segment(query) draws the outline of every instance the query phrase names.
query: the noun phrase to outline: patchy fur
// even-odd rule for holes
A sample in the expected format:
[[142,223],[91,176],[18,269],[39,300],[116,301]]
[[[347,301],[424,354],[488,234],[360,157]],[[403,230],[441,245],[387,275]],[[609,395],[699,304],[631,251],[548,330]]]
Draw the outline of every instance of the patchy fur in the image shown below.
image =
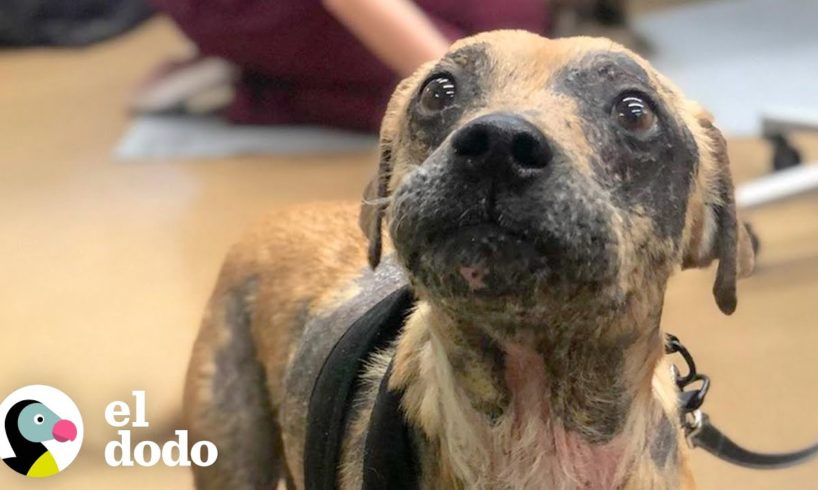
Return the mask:
[[[713,294],[721,310],[730,314],[736,306],[736,280],[752,272],[753,254],[748,233],[736,213],[726,145],[711,116],[637,55],[607,39],[581,38],[551,40],[520,31],[494,31],[456,42],[444,58],[426,63],[396,88],[382,123],[378,174],[367,189],[358,219],[355,205],[316,204],[276,213],[248,234],[228,255],[204,318],[187,373],[184,414],[192,436],[216,441],[221,455],[216,465],[194,469],[198,489],[253,490],[281,481],[295,489],[304,489],[304,444],[311,387],[327,353],[348,325],[387,293],[408,282],[419,299],[393,349],[375,355],[367,363],[344,435],[338,484],[345,490],[361,488],[363,451],[371,409],[391,356],[393,368],[389,386],[403,390],[402,408],[418,442],[422,489],[670,490],[695,488],[680,427],[676,386],[663,350],[661,314],[667,280],[677,269],[719,263]],[[419,106],[426,79],[447,76],[457,92],[438,113]],[[618,106],[626,96],[641,97],[656,123],[638,134],[619,117]],[[492,151],[467,154],[453,146],[454,135],[479,128]]]
[[[654,361],[658,369],[643,368],[650,382],[638,388],[635,405],[621,434],[605,443],[589,443],[582,435],[568,430],[550,408],[548,379],[542,354],[529,347],[513,343],[505,343],[505,382],[510,394],[509,410],[496,420],[474,409],[471,398],[458,381],[442,335],[435,331],[442,321],[431,308],[421,305],[408,322],[397,349],[395,361],[396,369],[391,380],[392,388],[405,388],[404,405],[411,420],[418,422],[422,431],[439,454],[437,467],[424,469],[440,476],[453,478],[452,486],[459,488],[496,489],[607,489],[630,485],[635,471],[644,473],[640,482],[651,481],[651,485],[633,488],[679,488],[671,482],[665,482],[650,461],[650,436],[654,427],[659,427],[666,420],[676,420],[677,415],[669,365]],[[674,460],[682,457],[683,446],[676,446]]]

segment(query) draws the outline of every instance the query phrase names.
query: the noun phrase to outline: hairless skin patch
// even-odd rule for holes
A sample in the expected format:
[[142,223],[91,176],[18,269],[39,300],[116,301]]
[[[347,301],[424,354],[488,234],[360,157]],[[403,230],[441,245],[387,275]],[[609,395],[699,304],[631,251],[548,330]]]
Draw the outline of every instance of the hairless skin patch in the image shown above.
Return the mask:
[[[598,175],[599,182],[610,189],[615,204],[626,210],[639,206],[650,217],[659,236],[678,240],[683,228],[688,196],[699,156],[695,140],[676,114],[664,104],[644,69],[629,56],[623,53],[599,52],[587,54],[577,62],[563,68],[552,76],[551,82],[557,91],[570,96],[576,101],[585,134],[595,156],[592,164]],[[618,95],[629,92],[644,95],[652,101],[652,109],[658,117],[658,129],[642,138],[631,135],[617,127],[610,116],[613,103]]]

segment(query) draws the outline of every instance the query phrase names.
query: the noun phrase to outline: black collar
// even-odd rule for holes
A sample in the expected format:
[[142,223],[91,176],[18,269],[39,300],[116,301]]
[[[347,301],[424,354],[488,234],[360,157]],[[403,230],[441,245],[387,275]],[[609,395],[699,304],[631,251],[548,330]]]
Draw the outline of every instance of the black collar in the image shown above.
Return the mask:
[[[336,490],[342,443],[348,422],[347,417],[366,361],[372,353],[388,347],[397,337],[415,301],[411,289],[405,285],[385,298],[352,324],[334,347],[324,362],[310,397],[304,460],[304,477],[306,490]],[[391,362],[379,389],[371,417],[364,450],[363,490],[417,490],[420,484],[420,465],[417,455],[417,434],[407,422],[400,405],[402,393],[389,390],[387,385],[392,369]],[[776,454],[754,453],[738,446],[711,424],[707,415],[700,410],[709,386],[709,378],[697,372],[692,356],[676,337],[668,335],[667,354],[681,354],[688,368],[685,376],[676,373],[676,381],[679,388],[682,424],[691,446],[699,447],[728,462],[755,469],[771,469],[787,467],[802,463],[818,455],[818,444],[796,452]],[[688,389],[695,384],[698,388]]]

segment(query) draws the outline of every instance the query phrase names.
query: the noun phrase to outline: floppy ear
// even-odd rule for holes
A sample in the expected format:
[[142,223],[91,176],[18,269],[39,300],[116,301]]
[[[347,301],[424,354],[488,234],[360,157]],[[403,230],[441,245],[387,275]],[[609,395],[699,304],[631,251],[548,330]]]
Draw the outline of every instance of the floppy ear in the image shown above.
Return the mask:
[[737,279],[751,274],[754,267],[755,257],[752,236],[745,225],[738,217],[735,204],[734,188],[729,165],[725,140],[721,133],[713,124],[710,115],[702,114],[698,119],[705,145],[700,145],[700,158],[698,174],[699,197],[691,203],[688,234],[683,254],[683,268],[706,267],[716,258],[719,262],[713,292],[716,302],[723,313],[732,314],[737,307],[736,285]]
[[379,163],[376,176],[365,188],[359,219],[359,225],[369,241],[368,258],[370,266],[374,269],[380,262],[382,251],[382,228],[390,191],[390,180],[392,176],[394,164],[393,159],[393,150],[399,137],[404,119],[407,105],[417,83],[430,69],[437,62],[433,60],[423,64],[411,75],[400,82],[397,86],[387,106],[380,130]]
[[364,191],[363,199],[359,216],[359,226],[369,241],[368,254],[368,261],[371,268],[376,268],[380,261],[382,252],[382,227],[388,193],[389,181],[392,167],[391,156],[391,141],[382,140],[380,144],[380,159],[376,176],[369,182]]

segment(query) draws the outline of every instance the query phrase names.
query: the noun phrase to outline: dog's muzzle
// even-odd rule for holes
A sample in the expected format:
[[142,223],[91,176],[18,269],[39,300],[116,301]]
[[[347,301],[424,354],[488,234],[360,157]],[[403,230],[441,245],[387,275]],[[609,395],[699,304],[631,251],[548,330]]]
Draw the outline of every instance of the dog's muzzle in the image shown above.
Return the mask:
[[616,239],[611,230],[611,209],[597,188],[577,172],[573,164],[540,129],[520,115],[504,112],[498,112],[475,118],[456,130],[419,166],[414,169],[396,189],[391,210],[390,232],[399,257],[419,283],[435,292],[439,296],[502,297],[530,295],[546,287],[551,291],[560,285],[584,286],[593,282],[610,281],[617,271]]

